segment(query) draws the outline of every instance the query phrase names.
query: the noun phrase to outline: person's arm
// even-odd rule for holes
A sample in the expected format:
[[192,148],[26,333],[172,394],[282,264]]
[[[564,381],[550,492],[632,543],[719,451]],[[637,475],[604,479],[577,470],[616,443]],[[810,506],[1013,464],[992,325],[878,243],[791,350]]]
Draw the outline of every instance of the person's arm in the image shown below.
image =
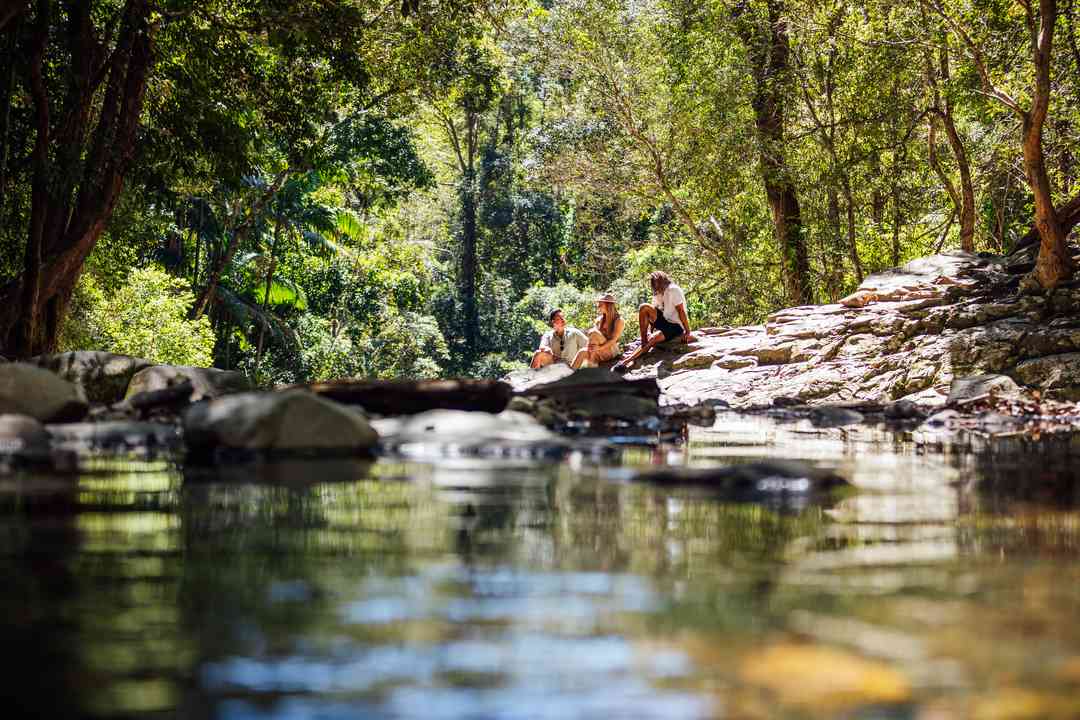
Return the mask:
[[690,325],[684,302],[676,307],[680,320],[684,330],[684,338],[688,340],[691,338],[690,333]]

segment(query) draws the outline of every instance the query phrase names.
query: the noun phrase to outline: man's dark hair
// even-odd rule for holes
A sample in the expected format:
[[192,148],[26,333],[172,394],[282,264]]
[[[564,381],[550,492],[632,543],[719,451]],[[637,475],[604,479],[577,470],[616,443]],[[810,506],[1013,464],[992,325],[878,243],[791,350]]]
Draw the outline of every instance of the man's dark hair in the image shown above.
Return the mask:
[[548,320],[549,325],[553,326],[555,315],[562,312],[561,308],[556,308],[549,313]]

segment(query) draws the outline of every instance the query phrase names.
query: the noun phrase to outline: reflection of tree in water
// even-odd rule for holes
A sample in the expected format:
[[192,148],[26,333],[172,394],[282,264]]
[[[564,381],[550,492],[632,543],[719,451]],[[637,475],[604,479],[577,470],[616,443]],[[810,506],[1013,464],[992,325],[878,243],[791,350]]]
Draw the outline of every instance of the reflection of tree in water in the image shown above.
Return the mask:
[[1073,558],[1080,535],[1080,481],[1080,457],[1067,446],[1047,440],[1042,446],[1035,440],[1027,452],[984,452],[967,456],[960,460],[968,477],[963,538],[968,550],[995,556],[1003,552],[1028,555],[1062,555]]
[[[3,531],[0,542],[0,573],[5,579],[3,591],[0,595],[0,629],[8,658],[0,687],[7,712],[33,712],[43,717],[73,717],[83,701],[84,671],[78,652],[79,637],[87,631],[80,616],[70,610],[87,591],[85,580],[78,575],[76,558],[82,538],[76,526],[78,495],[75,484],[54,485],[51,480],[25,476],[14,482],[26,485],[30,491],[4,492],[0,497],[0,521]],[[54,486],[45,491],[33,491],[33,484],[39,480]]]
[[446,505],[451,525],[455,530],[454,548],[465,564],[482,559],[488,561],[509,557],[529,542],[529,535],[545,535],[551,520],[550,490],[554,476],[554,467],[506,467],[497,463],[485,462],[459,467],[437,466],[430,469],[430,482],[436,488],[439,501]]

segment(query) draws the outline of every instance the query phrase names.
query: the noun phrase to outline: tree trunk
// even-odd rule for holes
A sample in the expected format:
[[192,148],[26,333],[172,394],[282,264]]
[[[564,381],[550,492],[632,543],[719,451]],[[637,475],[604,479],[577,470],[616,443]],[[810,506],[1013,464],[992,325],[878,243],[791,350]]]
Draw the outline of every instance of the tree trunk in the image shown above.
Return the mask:
[[16,61],[21,21],[21,12],[2,29],[7,35],[7,46],[4,52],[4,63],[0,67],[7,67],[3,72],[3,88],[0,92],[0,218],[6,205],[8,177],[8,167],[11,147],[10,128],[12,97],[14,89]]
[[22,310],[22,323],[14,340],[13,353],[16,357],[33,355],[38,341],[40,307],[43,236],[45,229],[46,216],[49,211],[49,147],[51,126],[49,101],[43,77],[43,65],[50,27],[50,5],[48,0],[39,0],[35,22],[33,46],[29,67],[28,78],[36,116],[36,137],[32,156],[31,213],[28,240],[25,248],[20,306]]
[[1043,128],[1049,105],[1053,32],[1057,15],[1056,0],[1040,0],[1040,15],[1037,33],[1033,27],[1033,51],[1035,71],[1035,84],[1031,110],[1023,117],[1023,152],[1025,172],[1034,197],[1035,223],[1041,237],[1040,250],[1035,269],[1035,278],[1044,289],[1054,288],[1070,279],[1073,271],[1072,262],[1065,245],[1066,237],[1053,204],[1051,185],[1047,172],[1042,144]]
[[1035,214],[1035,226],[1038,230],[1041,241],[1035,272],[1036,279],[1044,289],[1054,288],[1071,278],[1073,267],[1065,243],[1066,237],[1053,204],[1041,141],[1041,126],[1037,127],[1030,121],[1025,121],[1023,131],[1023,150],[1025,172],[1034,196]]
[[855,203],[850,181],[846,171],[842,171],[842,188],[845,196],[846,212],[847,246],[856,276],[856,281],[861,284],[864,278],[864,273],[857,247],[855,223]]
[[479,322],[476,297],[477,249],[476,186],[474,172],[470,169],[463,175],[461,191],[462,215],[461,286],[462,299],[464,307],[464,338],[467,357],[472,360],[476,351]]
[[841,247],[843,243],[840,214],[839,198],[834,185],[830,183],[828,190],[827,218],[829,231],[829,244],[827,252],[830,259],[830,267],[826,275],[828,284],[828,298],[832,303],[844,295],[843,278],[844,254]]
[[[149,23],[150,9],[147,0],[128,0],[123,10],[114,50],[106,57],[104,47],[93,39],[90,8],[76,3],[67,14],[71,59],[65,98],[53,129],[46,84],[36,80],[33,60],[29,80],[38,120],[35,143],[47,143],[45,152],[34,151],[31,202],[31,221],[27,237],[25,274],[0,290],[0,343],[21,358],[53,349],[60,319],[86,259],[106,225],[122,189],[124,177],[135,153],[135,141],[157,25]],[[105,91],[99,102],[94,101],[99,83],[105,81]],[[49,3],[43,0],[38,9],[39,24]],[[54,160],[49,158],[48,145],[57,148]],[[87,133],[93,113],[98,114],[92,131]]]
[[273,237],[265,283],[264,296],[261,308],[263,316],[260,323],[255,364],[255,373],[258,374],[264,349],[265,334],[267,325],[266,318],[276,261],[275,254],[278,244],[281,223],[279,218],[275,223]]
[[785,90],[790,50],[787,22],[783,0],[768,0],[768,29],[764,30],[742,23],[741,31],[748,50],[754,84],[752,104],[754,112],[764,186],[774,225],[774,231],[781,257],[781,265],[787,299],[793,305],[810,304],[813,300],[808,256],[802,225],[801,211],[794,184],[789,174],[786,162],[784,135]]
[[[970,166],[965,148],[956,126],[952,110],[952,103],[947,92],[938,114],[939,114],[960,175],[960,203],[957,208],[960,220],[960,236],[961,248],[968,252],[975,252],[975,197]],[[939,50],[939,68],[940,76],[944,82],[948,82],[951,74],[947,39],[946,35]],[[935,97],[937,92],[935,84]]]

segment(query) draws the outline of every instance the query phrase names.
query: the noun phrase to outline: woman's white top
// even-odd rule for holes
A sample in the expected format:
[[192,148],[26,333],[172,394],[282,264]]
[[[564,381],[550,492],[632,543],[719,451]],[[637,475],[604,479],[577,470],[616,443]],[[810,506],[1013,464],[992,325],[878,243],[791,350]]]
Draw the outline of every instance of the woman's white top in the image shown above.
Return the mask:
[[670,322],[681,326],[682,323],[677,310],[677,306],[681,304],[685,305],[685,296],[681,288],[674,283],[670,283],[660,296],[654,296],[657,310],[662,312],[663,317]]

